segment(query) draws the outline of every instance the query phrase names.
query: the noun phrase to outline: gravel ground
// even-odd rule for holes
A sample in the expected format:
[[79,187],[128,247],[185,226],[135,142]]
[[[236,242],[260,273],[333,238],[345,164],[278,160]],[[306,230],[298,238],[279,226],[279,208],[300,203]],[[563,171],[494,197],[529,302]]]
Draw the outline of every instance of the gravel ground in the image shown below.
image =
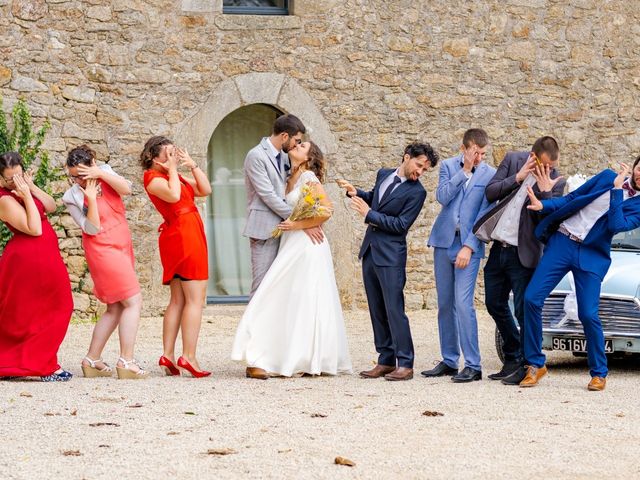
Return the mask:
[[[419,376],[408,382],[366,380],[353,376],[258,380],[244,379],[244,367],[229,360],[232,338],[243,307],[207,308],[200,345],[200,364],[215,371],[209,379],[163,377],[155,364],[160,353],[161,319],[149,317],[142,322],[137,356],[152,370],[153,377],[143,382],[82,378],[79,364],[90,338],[91,325],[72,325],[60,352],[61,363],[77,376],[69,383],[46,384],[35,381],[13,381],[0,383],[0,479],[64,478],[70,479],[265,478],[633,478],[640,476],[640,414],[638,406],[638,363],[614,363],[606,392],[587,392],[588,370],[584,359],[557,353],[549,355],[550,373],[539,387],[527,390],[504,386],[488,380],[466,384],[454,384],[447,378],[427,380]],[[416,350],[416,374],[439,360],[435,312],[421,311],[410,314]],[[355,371],[369,367],[376,357],[367,313],[347,312],[347,329]],[[484,376],[497,370],[500,364],[493,348],[492,320],[481,310],[480,321]],[[112,338],[104,355],[114,365],[118,345]],[[355,461],[355,467],[334,465],[336,455]],[[435,416],[422,415],[427,411],[443,414]]]

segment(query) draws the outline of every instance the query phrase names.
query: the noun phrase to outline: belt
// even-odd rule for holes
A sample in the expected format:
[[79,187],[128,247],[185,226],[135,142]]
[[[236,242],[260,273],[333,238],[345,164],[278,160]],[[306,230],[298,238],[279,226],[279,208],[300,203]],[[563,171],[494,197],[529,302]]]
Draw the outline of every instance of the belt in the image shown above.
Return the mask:
[[189,213],[198,212],[198,208],[194,205],[183,207],[178,209],[171,212],[171,218],[165,218],[163,223],[159,226],[158,231],[161,232],[165,229],[174,221],[180,216],[184,215]]
[[566,236],[571,240],[576,242],[577,243],[581,243],[584,241],[583,240],[569,232],[565,227],[561,226],[560,226],[557,231],[562,234]]
[[495,240],[493,241],[502,248],[515,248],[517,247],[506,242]]

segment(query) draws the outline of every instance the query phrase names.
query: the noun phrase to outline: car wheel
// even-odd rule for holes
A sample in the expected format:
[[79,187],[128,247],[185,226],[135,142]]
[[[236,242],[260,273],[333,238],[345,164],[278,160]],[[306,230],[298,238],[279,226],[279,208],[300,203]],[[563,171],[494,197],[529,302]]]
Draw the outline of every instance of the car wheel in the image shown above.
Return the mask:
[[504,364],[505,361],[503,349],[503,339],[497,327],[495,330],[495,345],[497,354],[501,362]]

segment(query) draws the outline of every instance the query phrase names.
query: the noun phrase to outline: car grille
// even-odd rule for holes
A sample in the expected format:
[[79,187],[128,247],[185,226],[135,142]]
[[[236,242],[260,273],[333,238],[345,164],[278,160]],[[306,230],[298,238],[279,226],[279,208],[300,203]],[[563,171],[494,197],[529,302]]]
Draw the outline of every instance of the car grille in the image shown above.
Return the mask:
[[[599,315],[603,328],[605,336],[611,337],[622,336],[640,337],[640,308],[633,299],[620,299],[601,297],[599,308]],[[563,333],[568,334],[575,333],[583,335],[583,329],[579,320],[569,320],[561,322],[565,315],[564,308],[564,300],[567,294],[551,294],[545,302],[542,313],[543,329],[551,333]]]

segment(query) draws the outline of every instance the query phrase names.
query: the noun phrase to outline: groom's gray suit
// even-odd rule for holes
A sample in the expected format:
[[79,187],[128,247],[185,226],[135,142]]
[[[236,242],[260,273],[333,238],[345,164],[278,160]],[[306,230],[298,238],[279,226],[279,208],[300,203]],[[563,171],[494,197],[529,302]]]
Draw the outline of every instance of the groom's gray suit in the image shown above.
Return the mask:
[[250,238],[252,273],[251,299],[277,254],[280,240],[271,237],[272,232],[280,222],[291,214],[292,208],[285,202],[285,188],[287,175],[288,155],[281,151],[279,163],[276,158],[266,136],[259,144],[248,152],[244,164],[245,183],[247,195],[247,220],[243,235]]

